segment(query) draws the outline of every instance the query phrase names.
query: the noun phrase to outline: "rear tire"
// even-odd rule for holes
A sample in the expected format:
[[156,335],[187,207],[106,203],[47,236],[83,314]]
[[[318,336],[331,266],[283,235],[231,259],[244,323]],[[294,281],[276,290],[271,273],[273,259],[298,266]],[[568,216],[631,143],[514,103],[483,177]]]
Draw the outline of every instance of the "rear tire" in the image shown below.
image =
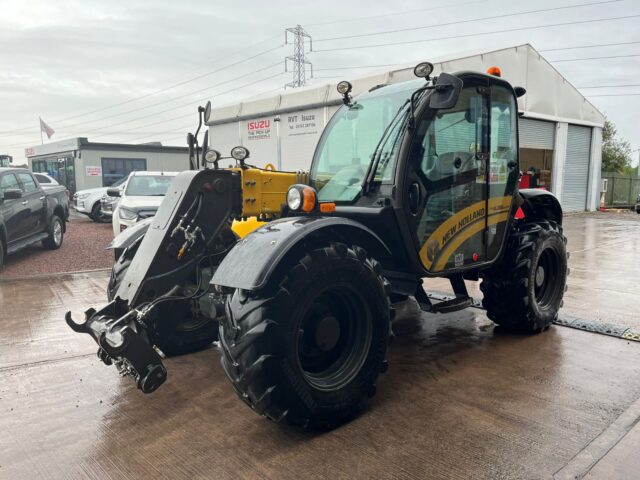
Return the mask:
[[567,262],[566,239],[562,233],[562,228],[553,221],[544,222],[517,224],[508,238],[503,258],[498,264],[481,274],[482,280],[480,287],[484,295],[483,304],[489,318],[496,323],[510,330],[526,333],[538,333],[545,330],[557,319],[559,310],[562,306],[568,272]]
[[240,398],[258,413],[276,422],[284,421],[307,428],[326,430],[337,426],[355,415],[364,399],[374,394],[377,376],[386,369],[385,357],[390,335],[390,306],[388,296],[389,285],[381,274],[381,266],[360,247],[332,244],[326,247],[314,249],[295,262],[280,276],[271,280],[271,287],[249,293],[237,289],[227,300],[227,316],[220,328],[223,369]]
[[[188,300],[167,302],[155,311],[161,312],[161,316],[155,318],[155,328],[150,329],[149,334],[150,340],[164,353],[170,356],[187,354],[202,350],[218,339],[218,321],[207,317],[201,316],[194,318]],[[107,290],[107,297],[109,301],[113,300],[143,238],[125,250],[113,266]],[[231,235],[227,236],[230,241],[235,242],[235,238]]]
[[45,249],[52,250],[58,249],[62,245],[64,236],[64,222],[58,215],[54,214],[51,219],[50,224],[48,228],[48,232],[49,236],[42,241],[42,244]]

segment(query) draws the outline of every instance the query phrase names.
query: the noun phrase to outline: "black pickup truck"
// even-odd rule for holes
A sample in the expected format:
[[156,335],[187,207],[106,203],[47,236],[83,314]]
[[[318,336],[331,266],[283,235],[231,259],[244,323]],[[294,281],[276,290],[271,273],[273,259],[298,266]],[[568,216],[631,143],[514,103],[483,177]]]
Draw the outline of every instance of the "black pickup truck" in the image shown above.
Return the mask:
[[66,222],[69,216],[68,195],[65,186],[43,189],[30,171],[18,168],[0,168],[0,268],[4,263],[6,255],[32,244],[41,241],[44,248],[53,250],[61,246],[66,228]]

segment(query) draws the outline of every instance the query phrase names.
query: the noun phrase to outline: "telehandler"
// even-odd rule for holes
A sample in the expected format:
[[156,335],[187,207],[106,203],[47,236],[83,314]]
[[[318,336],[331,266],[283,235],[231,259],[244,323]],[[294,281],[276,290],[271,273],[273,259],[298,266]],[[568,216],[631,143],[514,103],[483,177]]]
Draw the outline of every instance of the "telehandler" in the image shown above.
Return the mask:
[[[76,323],[67,312],[66,321],[73,330],[90,334],[99,345],[98,357],[132,377],[144,393],[154,392],[166,379],[163,354],[180,354],[204,348],[219,337],[223,369],[242,401],[267,418],[313,428],[330,428],[353,416],[365,398],[374,394],[377,377],[388,368],[384,357],[392,337],[393,303],[412,295],[425,312],[452,312],[472,305],[463,280],[482,281],[483,304],[489,318],[505,328],[534,334],[547,329],[558,314],[565,289],[567,270],[566,240],[562,233],[562,209],[555,196],[544,190],[519,190],[518,99],[526,90],[511,86],[494,66],[486,74],[474,72],[443,73],[432,78],[433,65],[425,61],[413,69],[418,79],[399,84],[379,85],[353,99],[349,81],[336,85],[344,103],[329,122],[316,146],[310,172],[278,172],[249,165],[249,151],[240,145],[225,159],[205,142],[200,148],[194,135],[188,134],[192,170],[178,174],[153,220],[124,231],[114,242],[117,259],[109,286],[109,303],[99,310],[87,309],[84,323]],[[433,276],[449,278],[455,296],[445,301],[432,302],[421,284]],[[199,127],[210,117],[210,104],[199,108]],[[235,166],[223,170],[218,164],[231,158]]]

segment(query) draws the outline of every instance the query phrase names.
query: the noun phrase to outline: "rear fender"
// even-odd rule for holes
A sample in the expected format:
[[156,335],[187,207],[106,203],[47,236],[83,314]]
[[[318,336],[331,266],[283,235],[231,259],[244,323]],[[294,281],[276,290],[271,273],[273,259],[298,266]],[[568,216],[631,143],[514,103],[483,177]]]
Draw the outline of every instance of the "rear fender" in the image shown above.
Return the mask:
[[330,242],[341,242],[358,245],[364,248],[384,266],[392,262],[392,255],[389,249],[379,237],[364,225],[349,219],[337,217],[294,217],[273,221],[261,227],[240,240],[227,255],[217,269],[210,283],[217,286],[247,290],[257,290],[266,286],[278,267],[286,264],[286,259],[300,249],[307,250],[315,245]]
[[560,203],[552,193],[548,191],[540,189],[520,189],[519,194],[522,203],[520,206],[524,213],[526,221],[530,221],[551,220],[560,225],[562,224],[563,215]]

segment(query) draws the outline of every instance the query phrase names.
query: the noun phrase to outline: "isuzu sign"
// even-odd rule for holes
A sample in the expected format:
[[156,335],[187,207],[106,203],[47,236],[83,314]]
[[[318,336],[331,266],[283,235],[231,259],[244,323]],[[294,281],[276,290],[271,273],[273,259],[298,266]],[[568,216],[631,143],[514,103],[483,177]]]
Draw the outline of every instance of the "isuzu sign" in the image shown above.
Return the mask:
[[271,122],[270,118],[265,120],[253,120],[247,122],[247,137],[249,141],[256,140],[262,140],[271,138]]

